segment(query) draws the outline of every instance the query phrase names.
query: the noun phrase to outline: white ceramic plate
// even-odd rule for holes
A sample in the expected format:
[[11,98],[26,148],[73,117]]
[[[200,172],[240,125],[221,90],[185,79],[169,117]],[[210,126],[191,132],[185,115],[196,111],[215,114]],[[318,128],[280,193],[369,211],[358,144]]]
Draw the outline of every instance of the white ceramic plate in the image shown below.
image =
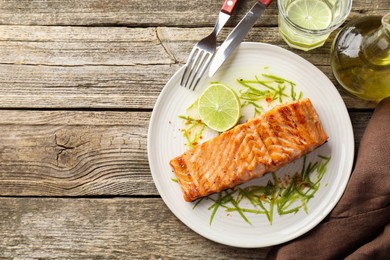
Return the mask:
[[[179,82],[184,68],[178,71],[169,81],[161,93],[154,108],[151,118],[148,135],[148,155],[151,172],[156,186],[162,198],[171,211],[185,224],[193,230],[203,236],[214,241],[231,246],[252,248],[276,245],[293,239],[305,233],[314,227],[327,216],[342,196],[351,173],[354,151],[354,140],[352,127],[346,107],[337,90],[328,78],[318,69],[310,63],[297,55],[284,49],[271,45],[259,43],[242,43],[239,47],[220,69],[213,78],[203,80],[194,92],[179,86]],[[174,157],[183,153],[186,149],[184,138],[179,130],[183,126],[177,115],[184,114],[187,107],[195,101],[207,86],[209,81],[218,81],[235,88],[237,78],[251,78],[260,74],[266,65],[273,73],[296,82],[298,90],[303,90],[304,96],[310,98],[318,113],[326,131],[329,136],[328,142],[308,155],[308,160],[315,158],[319,154],[332,156],[327,171],[321,182],[321,186],[313,198],[308,202],[308,214],[301,210],[296,214],[292,214],[280,216],[275,213],[272,226],[268,221],[265,215],[246,214],[252,225],[247,224],[237,213],[227,213],[223,210],[218,211],[211,225],[209,223],[211,212],[208,208],[212,201],[204,201],[193,210],[193,203],[185,202],[179,185],[170,179],[175,177],[169,165],[169,161]],[[299,170],[302,164],[302,158],[277,172],[281,175],[285,173]],[[265,185],[267,177],[252,180],[251,184]]]

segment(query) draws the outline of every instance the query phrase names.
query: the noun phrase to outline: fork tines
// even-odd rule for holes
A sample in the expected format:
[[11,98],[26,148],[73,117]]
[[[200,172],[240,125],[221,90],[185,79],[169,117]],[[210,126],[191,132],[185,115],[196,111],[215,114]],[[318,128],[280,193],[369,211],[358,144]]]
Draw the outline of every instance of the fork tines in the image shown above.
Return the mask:
[[208,52],[204,50],[202,50],[195,46],[192,50],[185,66],[185,69],[181,79],[180,85],[190,89],[195,90],[195,89],[211,61],[212,55],[213,53]]

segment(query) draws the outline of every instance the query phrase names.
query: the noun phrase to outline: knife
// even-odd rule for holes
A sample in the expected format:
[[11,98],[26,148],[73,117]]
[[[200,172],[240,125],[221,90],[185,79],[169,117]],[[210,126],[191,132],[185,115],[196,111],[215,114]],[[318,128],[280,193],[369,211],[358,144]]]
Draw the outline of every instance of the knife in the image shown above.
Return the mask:
[[220,47],[216,53],[214,57],[210,66],[209,73],[209,77],[212,77],[219,68],[223,63],[243,40],[251,28],[253,27],[257,20],[263,13],[272,1],[273,0],[258,0],[254,6],[251,9],[233,30],[226,39]]
[[229,19],[231,17],[232,13],[236,6],[239,0],[225,0],[221,8],[217,21],[216,25],[217,29],[216,28],[216,33],[217,35]]

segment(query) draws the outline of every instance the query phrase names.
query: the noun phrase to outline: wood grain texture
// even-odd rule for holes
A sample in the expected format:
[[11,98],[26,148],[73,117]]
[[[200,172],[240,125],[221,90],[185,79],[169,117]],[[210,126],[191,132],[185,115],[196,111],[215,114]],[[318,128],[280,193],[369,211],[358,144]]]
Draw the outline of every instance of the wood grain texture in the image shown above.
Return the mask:
[[0,257],[18,259],[49,259],[53,258],[72,259],[263,259],[268,250],[267,248],[253,249],[242,249],[221,245],[206,239],[189,229],[174,216],[160,199],[147,198],[79,199],[27,198],[0,198],[0,229],[2,233],[0,241]]
[[[81,2],[76,0],[57,1],[55,0],[37,1],[23,0],[0,0],[0,24],[13,25],[44,25],[103,26],[107,25],[140,27],[149,26],[173,26],[196,27],[213,26],[222,5],[222,1],[210,1],[160,0],[156,1],[150,0],[115,0],[111,1],[105,0],[85,0]],[[388,0],[361,0],[353,2],[351,17],[357,16],[363,14],[384,14],[390,10],[390,5]],[[277,1],[274,1],[257,24],[259,26],[273,26],[277,25]],[[253,1],[243,1],[236,10],[233,18],[228,22],[228,26],[234,26],[253,5]]]
[[0,107],[5,108],[90,108],[110,109],[112,108],[119,109],[152,109],[163,87],[180,66],[158,65],[148,65],[150,66],[138,65],[129,67],[125,66],[64,66],[18,65],[0,65]]
[[[195,43],[210,32],[210,28],[196,28],[190,29],[161,27],[157,28],[79,27],[16,26],[0,26],[0,31],[3,41],[0,42],[0,108],[107,108],[126,109],[133,108],[152,109],[162,88],[170,78],[185,62],[190,51]],[[329,65],[329,50],[334,34],[328,40],[324,46],[309,52],[305,52],[288,48],[278,34],[276,28],[254,28],[245,41],[263,42],[284,47],[294,52],[320,68],[332,81],[339,88]],[[352,98],[341,91],[342,96],[348,108],[372,108],[373,104]],[[224,30],[221,37],[226,36],[228,31]]]
[[110,65],[113,66],[119,66],[172,64],[172,60],[166,52],[157,36],[156,28],[136,28],[114,27],[88,27],[40,26],[0,26],[0,33],[1,37],[0,46],[0,64],[10,64],[58,66]]
[[93,195],[124,195],[157,194],[150,174],[146,150],[147,130],[150,113],[124,112],[60,112],[0,111],[1,122],[0,127],[0,195],[31,195],[70,196]]
[[[150,116],[150,112],[88,112],[66,111],[22,111],[0,110],[0,196],[129,196],[136,195],[141,196],[158,195],[150,172],[147,155],[147,129]],[[357,147],[372,112],[351,113]]]

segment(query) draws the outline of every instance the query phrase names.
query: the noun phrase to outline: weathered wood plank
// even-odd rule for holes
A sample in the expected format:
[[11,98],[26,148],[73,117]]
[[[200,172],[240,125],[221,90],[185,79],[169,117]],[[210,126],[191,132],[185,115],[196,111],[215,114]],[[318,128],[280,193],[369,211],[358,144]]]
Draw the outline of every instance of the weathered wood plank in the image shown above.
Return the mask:
[[2,233],[0,241],[0,257],[22,259],[41,259],[54,258],[77,259],[165,259],[169,258],[178,259],[263,259],[269,248],[251,249],[243,249],[230,247],[215,243],[200,236],[185,226],[174,216],[160,199],[115,198],[111,199],[67,199],[33,198],[0,198],[0,229]]
[[[0,0],[0,24],[17,25],[88,25],[93,26],[100,25],[144,26],[178,26],[191,27],[200,26],[212,26],[215,22],[217,15],[222,4],[222,1],[196,1],[174,0],[165,1],[139,0],[117,0],[113,1],[99,0],[85,0],[81,2],[75,0],[57,1],[53,0],[41,1],[17,0]],[[375,14],[386,14],[390,9],[390,3],[386,0],[361,0],[353,2],[353,8],[351,13],[351,17],[362,15]],[[265,13],[261,20],[259,20],[258,25],[275,26],[277,23],[277,5],[275,0]],[[237,9],[235,14],[227,26],[234,26],[243,16],[249,9],[254,1],[244,1]]]
[[114,27],[94,27],[20,26],[0,26],[0,64],[11,64],[44,65],[51,66],[55,65],[64,66],[102,65],[119,66],[146,65],[171,64],[174,62],[162,45],[156,33],[156,28],[136,28]]
[[180,66],[160,65],[113,66],[64,66],[18,65],[0,65],[0,107],[5,108],[113,108],[127,109],[131,108],[148,109],[152,109],[163,87]]
[[96,195],[117,194],[115,195],[157,194],[149,170],[146,145],[148,124],[150,113],[122,112],[60,112],[0,111],[0,173],[0,195],[57,195],[61,196]]
[[[7,108],[27,107],[50,108],[134,108],[151,109],[163,87],[169,79],[185,61],[194,44],[201,38],[208,34],[211,28],[195,28],[191,29],[173,28],[112,28],[25,26],[0,26],[0,34],[2,38],[0,45],[0,107]],[[316,65],[337,85],[329,66],[329,49],[333,35],[326,43],[324,47],[308,52],[291,50]],[[247,36],[247,41],[262,42],[278,45],[289,49],[278,35],[276,28],[256,28]],[[346,103],[349,108],[370,108],[372,104],[355,99],[341,92]],[[221,34],[225,36],[228,32],[224,30]]]
[[[148,162],[146,145],[148,124],[150,117],[150,112],[86,112],[64,111],[24,111],[0,110],[0,196],[63,196],[126,195],[158,195],[151,176]],[[351,112],[357,147],[370,116],[371,112]]]
[[[0,65],[0,108],[90,108],[143,109],[152,109],[163,87],[181,65],[177,64],[171,65],[137,65],[129,67],[125,66],[66,66],[12,65]],[[341,90],[333,75],[330,66],[316,66],[327,75],[339,90],[342,97],[348,108],[354,109],[363,108],[372,108],[374,104],[353,98]]]
[[[0,64],[59,66],[99,66],[103,65],[111,66],[160,65],[184,64],[192,48],[200,39],[206,37],[213,29],[209,27],[203,28],[180,28],[176,27],[138,28],[106,27],[79,27],[45,26],[0,26]],[[276,45],[294,52],[318,66],[329,66],[330,62],[329,51],[332,42],[337,31],[332,34],[323,47],[306,52],[289,48],[280,36],[277,28],[273,27],[252,28],[244,41],[255,42],[261,42]],[[230,31],[226,28],[221,31],[219,39],[220,44],[226,37]]]

